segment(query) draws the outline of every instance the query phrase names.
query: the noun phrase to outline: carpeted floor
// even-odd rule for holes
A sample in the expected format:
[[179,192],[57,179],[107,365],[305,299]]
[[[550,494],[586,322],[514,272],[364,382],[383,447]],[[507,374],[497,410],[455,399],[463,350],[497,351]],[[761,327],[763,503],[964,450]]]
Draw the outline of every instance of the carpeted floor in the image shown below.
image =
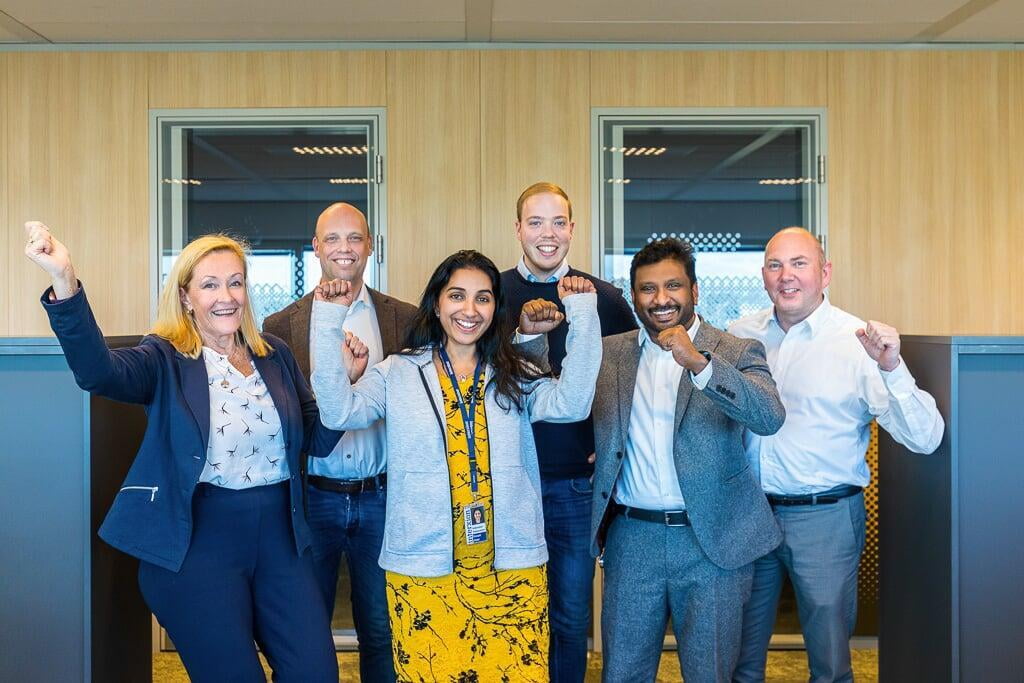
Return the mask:
[[[770,651],[767,680],[771,683],[804,683],[808,678],[805,652],[801,650]],[[188,679],[176,653],[159,653],[154,656],[153,683],[186,683]],[[860,683],[878,683],[878,649],[856,649],[852,651],[855,677]],[[673,652],[665,652],[662,657],[656,683],[677,683],[681,681],[678,663]],[[341,670],[340,680],[346,683],[359,681],[357,657],[354,653],[339,653],[338,658]],[[590,658],[587,679],[588,683],[600,681],[600,655],[595,655]]]

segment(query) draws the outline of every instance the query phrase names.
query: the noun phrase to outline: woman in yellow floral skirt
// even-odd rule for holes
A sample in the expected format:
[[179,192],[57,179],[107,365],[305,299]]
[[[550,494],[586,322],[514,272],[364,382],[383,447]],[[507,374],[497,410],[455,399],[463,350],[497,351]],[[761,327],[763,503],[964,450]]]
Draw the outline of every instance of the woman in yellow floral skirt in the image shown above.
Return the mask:
[[[544,566],[498,572],[493,568],[494,556],[493,532],[489,523],[492,513],[486,419],[482,398],[482,382],[477,387],[476,432],[475,436],[479,473],[479,491],[475,500],[482,505],[483,519],[487,526],[486,541],[470,545],[463,531],[465,508],[473,504],[466,436],[457,399],[443,371],[438,373],[444,396],[448,442],[448,458],[452,503],[455,573],[435,578],[415,578],[387,571],[387,586],[396,674],[399,681],[446,680],[453,675],[455,681],[548,681],[548,593]],[[459,381],[459,390],[466,396],[473,379]]]
[[[346,364],[359,374],[366,350],[357,338],[344,339],[340,323],[350,296],[345,282],[335,281],[318,286],[313,315],[314,386],[324,424],[336,429],[358,429],[382,418],[386,421],[388,456],[388,491],[385,536],[379,564],[386,570],[396,675],[399,682],[539,682],[548,681],[548,626],[546,564],[539,474],[530,421],[577,421],[589,414],[602,350],[593,284],[583,278],[567,277],[558,285],[570,325],[561,378],[542,377],[525,357],[546,357],[544,337],[514,347],[495,265],[479,252],[465,251],[452,255],[438,267],[426,288],[406,344],[410,350],[374,366],[353,386],[349,384]],[[564,319],[554,304],[539,300],[524,305],[519,330],[525,334],[547,332]]]

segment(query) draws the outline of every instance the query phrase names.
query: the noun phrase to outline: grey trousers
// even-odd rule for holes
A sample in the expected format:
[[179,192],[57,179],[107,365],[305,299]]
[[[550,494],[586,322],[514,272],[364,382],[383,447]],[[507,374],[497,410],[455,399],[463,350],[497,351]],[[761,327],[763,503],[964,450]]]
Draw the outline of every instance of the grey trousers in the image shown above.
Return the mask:
[[743,605],[749,596],[753,572],[752,564],[733,570],[724,570],[713,564],[702,551],[690,526],[674,527],[619,516],[610,524],[604,556],[604,592],[602,618],[603,656],[603,679],[604,683],[649,682],[655,680],[668,621],[671,616],[681,671],[687,683],[728,682],[738,656]]
[[865,539],[865,510],[862,493],[826,505],[775,507],[775,516],[785,539],[776,550],[754,562],[755,573],[751,597],[744,610],[742,651],[734,676],[735,683],[759,683],[764,681],[767,652],[776,617],[776,611],[785,575],[789,575],[793,585],[813,683],[853,682],[849,645],[856,619],[858,566]]

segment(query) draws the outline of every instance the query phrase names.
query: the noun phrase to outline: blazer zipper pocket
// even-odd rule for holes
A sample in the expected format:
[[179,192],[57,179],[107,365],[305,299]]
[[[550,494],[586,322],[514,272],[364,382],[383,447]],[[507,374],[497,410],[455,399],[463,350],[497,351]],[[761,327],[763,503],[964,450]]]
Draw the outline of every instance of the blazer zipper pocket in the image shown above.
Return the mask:
[[155,500],[155,496],[159,488],[160,487],[154,486],[125,486],[120,489],[119,493],[128,490],[142,490],[151,492],[150,502],[153,502]]

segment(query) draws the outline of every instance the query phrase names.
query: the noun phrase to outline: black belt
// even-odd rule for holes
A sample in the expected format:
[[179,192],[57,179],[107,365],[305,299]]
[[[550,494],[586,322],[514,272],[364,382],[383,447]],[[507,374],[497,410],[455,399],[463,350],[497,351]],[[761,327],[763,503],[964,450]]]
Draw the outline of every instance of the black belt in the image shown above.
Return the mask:
[[314,475],[308,475],[308,483],[312,486],[321,490],[332,492],[349,494],[386,489],[386,472],[375,476],[360,480],[344,480]]
[[854,486],[842,486],[815,494],[795,495],[786,495],[766,494],[768,502],[771,506],[797,506],[812,505],[833,504],[842,499],[856,495],[862,491],[862,487]]
[[658,523],[673,527],[680,526],[690,526],[690,521],[686,510],[666,511],[647,510],[618,504],[616,504],[615,514],[621,514],[627,518]]

